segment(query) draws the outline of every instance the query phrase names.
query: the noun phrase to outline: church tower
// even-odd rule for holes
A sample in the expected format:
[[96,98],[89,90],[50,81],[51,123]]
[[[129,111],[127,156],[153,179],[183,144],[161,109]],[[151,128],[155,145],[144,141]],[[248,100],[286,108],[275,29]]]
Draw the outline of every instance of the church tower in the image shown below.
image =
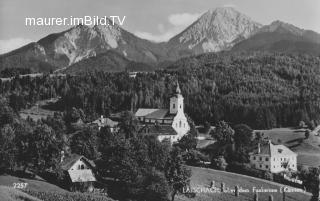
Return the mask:
[[172,124],[173,129],[177,132],[176,140],[177,139],[178,140],[182,138],[183,136],[187,134],[187,133],[190,129],[187,119],[184,113],[184,99],[181,93],[181,90],[178,83],[177,82],[175,93],[170,99],[170,114],[173,114],[174,116]]
[[176,88],[175,93],[170,99],[170,114],[176,114],[181,112],[184,113],[184,99],[181,93],[181,90],[179,86],[178,81],[177,84]]

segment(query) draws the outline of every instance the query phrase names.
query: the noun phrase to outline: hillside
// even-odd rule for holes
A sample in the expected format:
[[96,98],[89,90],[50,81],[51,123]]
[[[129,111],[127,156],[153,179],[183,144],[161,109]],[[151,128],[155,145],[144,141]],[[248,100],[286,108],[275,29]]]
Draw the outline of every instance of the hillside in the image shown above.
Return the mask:
[[309,30],[304,30],[294,26],[290,24],[279,21],[275,21],[268,25],[264,26],[257,30],[251,37],[236,44],[232,49],[232,51],[256,51],[258,50],[274,52],[299,53],[306,53],[314,55],[320,55],[320,34]]
[[[251,177],[217,170],[209,169],[194,167],[190,167],[192,171],[191,184],[192,187],[210,187],[210,182],[215,181],[216,187],[220,188],[221,182],[224,182],[227,188],[234,189],[235,185],[238,185],[244,189],[249,189],[250,193],[240,193],[240,197],[235,197],[233,193],[208,193],[202,192],[197,194],[195,198],[188,198],[180,195],[177,199],[179,201],[206,201],[210,200],[225,201],[252,201],[254,195],[252,192],[253,187],[259,188],[270,189],[277,189],[279,191],[277,193],[259,193],[259,200],[268,200],[268,196],[271,194],[273,195],[275,201],[282,200],[282,193],[280,193],[279,190],[283,185],[278,184],[273,182],[263,180]],[[286,193],[286,201],[299,201],[310,200],[311,196],[309,193]]]
[[46,191],[64,193],[62,192],[67,192],[67,191],[55,185],[49,183],[43,180],[29,179],[25,178],[21,178],[9,175],[0,175],[0,185],[6,186],[13,187],[14,183],[28,183],[25,189],[23,190],[40,191]]
[[152,71],[155,69],[153,65],[149,65],[145,63],[140,63],[133,61],[128,60],[127,58],[120,54],[116,52],[112,51],[107,51],[106,53],[102,53],[96,56],[91,57],[80,61],[68,67],[64,72],[68,74],[75,74],[84,72],[97,71],[111,72],[132,71]]
[[29,195],[30,194],[25,193],[11,187],[4,186],[0,185],[0,200],[3,201],[42,201],[39,199],[34,197]]

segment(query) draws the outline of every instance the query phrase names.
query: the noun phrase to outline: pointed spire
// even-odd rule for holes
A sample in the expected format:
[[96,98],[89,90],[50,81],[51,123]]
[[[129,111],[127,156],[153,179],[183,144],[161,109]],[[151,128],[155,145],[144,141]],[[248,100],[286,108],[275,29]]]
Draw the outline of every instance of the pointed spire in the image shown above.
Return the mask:
[[177,80],[176,93],[177,94],[181,94],[181,89],[180,89],[178,81]]

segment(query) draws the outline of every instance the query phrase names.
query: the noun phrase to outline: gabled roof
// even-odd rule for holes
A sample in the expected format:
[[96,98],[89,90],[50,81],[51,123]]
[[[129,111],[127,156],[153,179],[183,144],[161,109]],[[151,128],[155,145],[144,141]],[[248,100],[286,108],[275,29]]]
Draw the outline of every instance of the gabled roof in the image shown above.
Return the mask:
[[271,143],[273,142],[267,142],[269,143],[260,146],[260,153],[259,153],[257,148],[253,153],[253,154],[257,154],[273,156],[280,155],[297,155],[296,153],[290,150],[290,149],[283,145],[275,145]]
[[177,135],[177,133],[173,128],[171,125],[164,125],[162,124],[158,125],[152,124],[154,125],[149,124],[147,125],[145,125],[141,130],[143,133],[157,135]]
[[167,115],[168,111],[168,109],[159,109],[151,113],[149,113],[149,114],[144,117],[146,118],[161,119],[162,119]]
[[150,108],[139,108],[135,114],[135,116],[139,117],[143,117],[151,119],[162,119],[166,118],[167,115],[169,111],[168,109],[164,109]]
[[135,116],[139,117],[143,117],[160,109],[154,108],[140,108],[136,111]]
[[71,154],[71,155],[63,159],[63,162],[61,164],[61,168],[66,171],[70,169],[77,161],[81,159],[85,161],[86,163],[92,167],[95,167],[95,165],[92,161],[81,155],[75,154]]

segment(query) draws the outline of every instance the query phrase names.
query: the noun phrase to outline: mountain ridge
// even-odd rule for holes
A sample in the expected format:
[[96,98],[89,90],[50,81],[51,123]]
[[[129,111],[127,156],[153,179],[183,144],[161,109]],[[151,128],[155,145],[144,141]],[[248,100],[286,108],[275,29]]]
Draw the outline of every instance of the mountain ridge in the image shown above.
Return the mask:
[[[190,25],[178,34],[174,36],[166,42],[157,43],[140,38],[117,25],[107,26],[97,25],[90,27],[83,25],[79,25],[58,33],[51,34],[39,40],[7,53],[0,55],[0,70],[5,68],[22,67],[30,68],[36,72],[50,72],[58,69],[67,68],[81,62],[93,64],[94,68],[100,68],[92,59],[96,59],[100,61],[111,61],[116,58],[119,62],[119,69],[126,69],[128,64],[126,60],[142,64],[151,68],[171,62],[181,58],[208,52],[231,51],[276,51],[306,53],[320,55],[320,34],[310,30],[301,29],[291,24],[277,20],[268,25],[262,25],[254,21],[249,17],[230,7],[218,7],[220,8],[211,9],[206,12]],[[108,69],[116,72],[114,64],[112,61],[109,67],[104,63],[100,64]],[[103,54],[111,50],[118,53],[118,54]],[[107,55],[112,56],[107,60]],[[90,62],[84,61],[91,58]],[[104,55],[99,57],[96,55]]]

